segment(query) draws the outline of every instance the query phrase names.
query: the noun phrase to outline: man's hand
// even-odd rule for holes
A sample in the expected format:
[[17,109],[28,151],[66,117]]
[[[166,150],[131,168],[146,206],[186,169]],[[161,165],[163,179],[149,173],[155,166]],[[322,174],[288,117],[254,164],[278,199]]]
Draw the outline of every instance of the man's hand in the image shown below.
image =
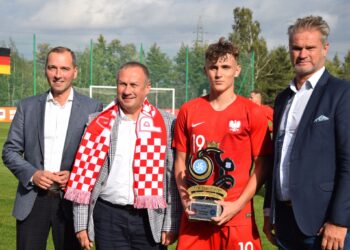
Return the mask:
[[212,217],[212,222],[220,226],[227,222],[237,214],[242,208],[242,206],[236,201],[230,202],[220,201],[216,201],[214,202],[222,206],[223,210],[221,215],[216,217]]
[[275,235],[275,228],[273,224],[271,224],[269,216],[264,216],[264,220],[263,231],[265,233],[266,237],[273,245],[277,245]]
[[56,181],[61,189],[63,190],[65,189],[69,179],[70,173],[70,171],[64,170],[66,171],[55,172],[54,174],[57,178],[56,177]]
[[345,227],[339,226],[326,222],[320,230],[318,234],[318,235],[322,235],[322,239],[321,246],[322,250],[330,249],[334,250],[338,249],[340,250],[344,249],[344,243],[347,232],[347,228]]
[[161,243],[166,246],[167,246],[175,242],[176,238],[176,234],[175,233],[171,231],[167,232],[168,231],[162,231],[161,238],[162,236]]
[[41,170],[39,170],[35,172],[33,176],[33,181],[34,185],[35,185],[42,189],[47,190],[54,182],[58,180],[58,179],[52,172]]
[[190,210],[190,208],[191,200],[189,199],[185,199],[187,200],[182,200],[183,209],[187,217],[191,216],[189,215],[194,215],[195,213],[195,212]]
[[87,230],[83,230],[76,233],[76,236],[81,245],[82,248],[89,250],[93,247],[93,245],[92,241],[90,241],[88,237]]

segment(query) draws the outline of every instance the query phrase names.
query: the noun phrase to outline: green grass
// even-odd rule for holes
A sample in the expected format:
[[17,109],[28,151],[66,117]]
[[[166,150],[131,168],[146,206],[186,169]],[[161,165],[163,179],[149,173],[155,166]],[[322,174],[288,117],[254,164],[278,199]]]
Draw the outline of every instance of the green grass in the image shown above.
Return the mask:
[[[16,221],[12,215],[12,208],[14,200],[17,182],[15,177],[5,168],[1,159],[0,164],[0,237],[1,239],[0,250],[16,249],[15,240],[15,225]],[[9,124],[5,123],[0,123],[0,153],[2,150],[3,144],[7,135]]]
[[[16,220],[12,215],[12,211],[18,182],[12,173],[6,168],[0,159],[0,243],[0,250],[11,250],[16,249]],[[8,131],[10,124],[8,123],[0,123],[0,155],[2,155],[2,148],[6,138],[7,138]],[[54,250],[52,239],[53,238],[49,237],[47,247],[48,250]]]
[[259,231],[261,239],[262,247],[262,249],[271,250],[276,250],[277,248],[272,245],[266,238],[265,235],[262,230],[263,228],[264,217],[263,216],[263,208],[264,194],[264,190],[260,190],[260,191],[254,198],[254,209],[255,211],[256,221]]
[[[0,162],[0,250],[9,250],[16,249],[16,232],[15,228],[16,222],[15,218],[12,215],[12,211],[17,184],[17,180],[12,174],[4,165],[1,159]],[[263,191],[262,191],[254,197],[254,202],[256,218],[260,234],[262,241],[263,249],[269,250],[276,249],[266,240],[265,236],[262,231],[263,219],[263,214],[262,210],[263,202]],[[5,123],[0,123],[0,156],[2,153],[2,148],[8,132],[9,124]],[[47,245],[47,249],[52,250],[54,249],[51,237],[50,237]],[[177,244],[173,244],[173,245],[169,247],[169,250],[175,250]]]

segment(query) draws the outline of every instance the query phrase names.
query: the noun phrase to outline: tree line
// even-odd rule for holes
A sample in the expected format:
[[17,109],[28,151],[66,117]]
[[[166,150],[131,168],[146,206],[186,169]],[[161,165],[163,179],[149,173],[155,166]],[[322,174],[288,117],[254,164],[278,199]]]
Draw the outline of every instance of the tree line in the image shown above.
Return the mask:
[[[109,42],[101,34],[93,44],[93,59],[92,84],[97,85],[115,85],[115,77],[116,71],[121,64],[131,60],[141,61],[148,66],[153,87],[163,88],[170,87],[176,89],[176,108],[186,101],[186,57],[188,57],[188,99],[199,96],[209,91],[209,84],[203,73],[204,54],[208,44],[196,41],[190,46],[182,44],[175,57],[171,58],[155,43],[146,51],[139,51],[135,44],[130,43],[124,44],[118,39],[114,39]],[[289,58],[288,48],[281,46],[269,50],[266,41],[261,34],[260,22],[253,19],[253,12],[249,8],[240,7],[233,9],[232,29],[226,37],[240,48],[240,62],[244,71],[236,82],[235,87],[239,94],[247,96],[252,89],[256,88],[262,91],[265,103],[272,105],[275,97],[281,90],[285,88],[292,77],[293,73]],[[11,48],[11,76],[0,75],[0,106],[14,106],[18,100],[33,94],[33,61],[23,57],[17,49],[14,41],[10,39],[8,43],[4,41],[0,42],[0,46]],[[79,73],[74,85],[79,88],[88,88],[91,80],[90,63],[90,48],[86,47],[83,51],[76,51]],[[46,91],[48,87],[44,73],[44,68],[46,56],[51,47],[48,43],[37,44],[36,72],[37,76],[36,92],[41,93]],[[337,77],[350,80],[350,49],[342,61],[337,54],[326,62],[327,69]]]

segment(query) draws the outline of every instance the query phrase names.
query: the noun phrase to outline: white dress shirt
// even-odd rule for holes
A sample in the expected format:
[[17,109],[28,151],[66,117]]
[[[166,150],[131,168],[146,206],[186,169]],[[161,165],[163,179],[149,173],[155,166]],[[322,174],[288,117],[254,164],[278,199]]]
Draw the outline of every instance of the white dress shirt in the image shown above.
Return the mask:
[[65,104],[62,106],[57,102],[53,98],[51,91],[49,93],[46,100],[45,114],[44,129],[44,169],[52,172],[56,172],[60,171],[64,147],[72,105],[73,97],[73,90],[71,87],[69,96]]
[[312,75],[307,81],[303,83],[302,87],[298,91],[293,80],[289,85],[291,90],[295,93],[294,96],[287,105],[282,117],[278,133],[284,135],[282,147],[281,154],[279,169],[279,177],[277,181],[277,196],[278,200],[285,201],[290,200],[289,178],[290,176],[290,157],[298,127],[303,114],[309,100],[317,83],[325,70],[325,68],[323,67]]
[[119,118],[118,133],[117,142],[115,155],[112,164],[108,177],[106,185],[103,187],[99,197],[114,204],[123,205],[130,205],[134,204],[134,194],[133,185],[134,181],[133,172],[133,164],[134,154],[136,139],[136,121],[132,120],[125,115],[120,108],[119,114],[120,120]]

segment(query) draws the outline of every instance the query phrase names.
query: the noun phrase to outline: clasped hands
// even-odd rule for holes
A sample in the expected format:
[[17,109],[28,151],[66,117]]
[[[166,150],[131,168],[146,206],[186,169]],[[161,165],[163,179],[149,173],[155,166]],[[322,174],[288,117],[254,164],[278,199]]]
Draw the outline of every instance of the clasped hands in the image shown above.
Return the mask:
[[70,171],[65,170],[63,171],[56,172],[52,172],[44,170],[39,170],[34,173],[32,181],[33,181],[34,185],[38,186],[40,188],[45,190],[49,189],[52,185],[57,184],[59,188],[63,190],[65,189],[69,179]]

